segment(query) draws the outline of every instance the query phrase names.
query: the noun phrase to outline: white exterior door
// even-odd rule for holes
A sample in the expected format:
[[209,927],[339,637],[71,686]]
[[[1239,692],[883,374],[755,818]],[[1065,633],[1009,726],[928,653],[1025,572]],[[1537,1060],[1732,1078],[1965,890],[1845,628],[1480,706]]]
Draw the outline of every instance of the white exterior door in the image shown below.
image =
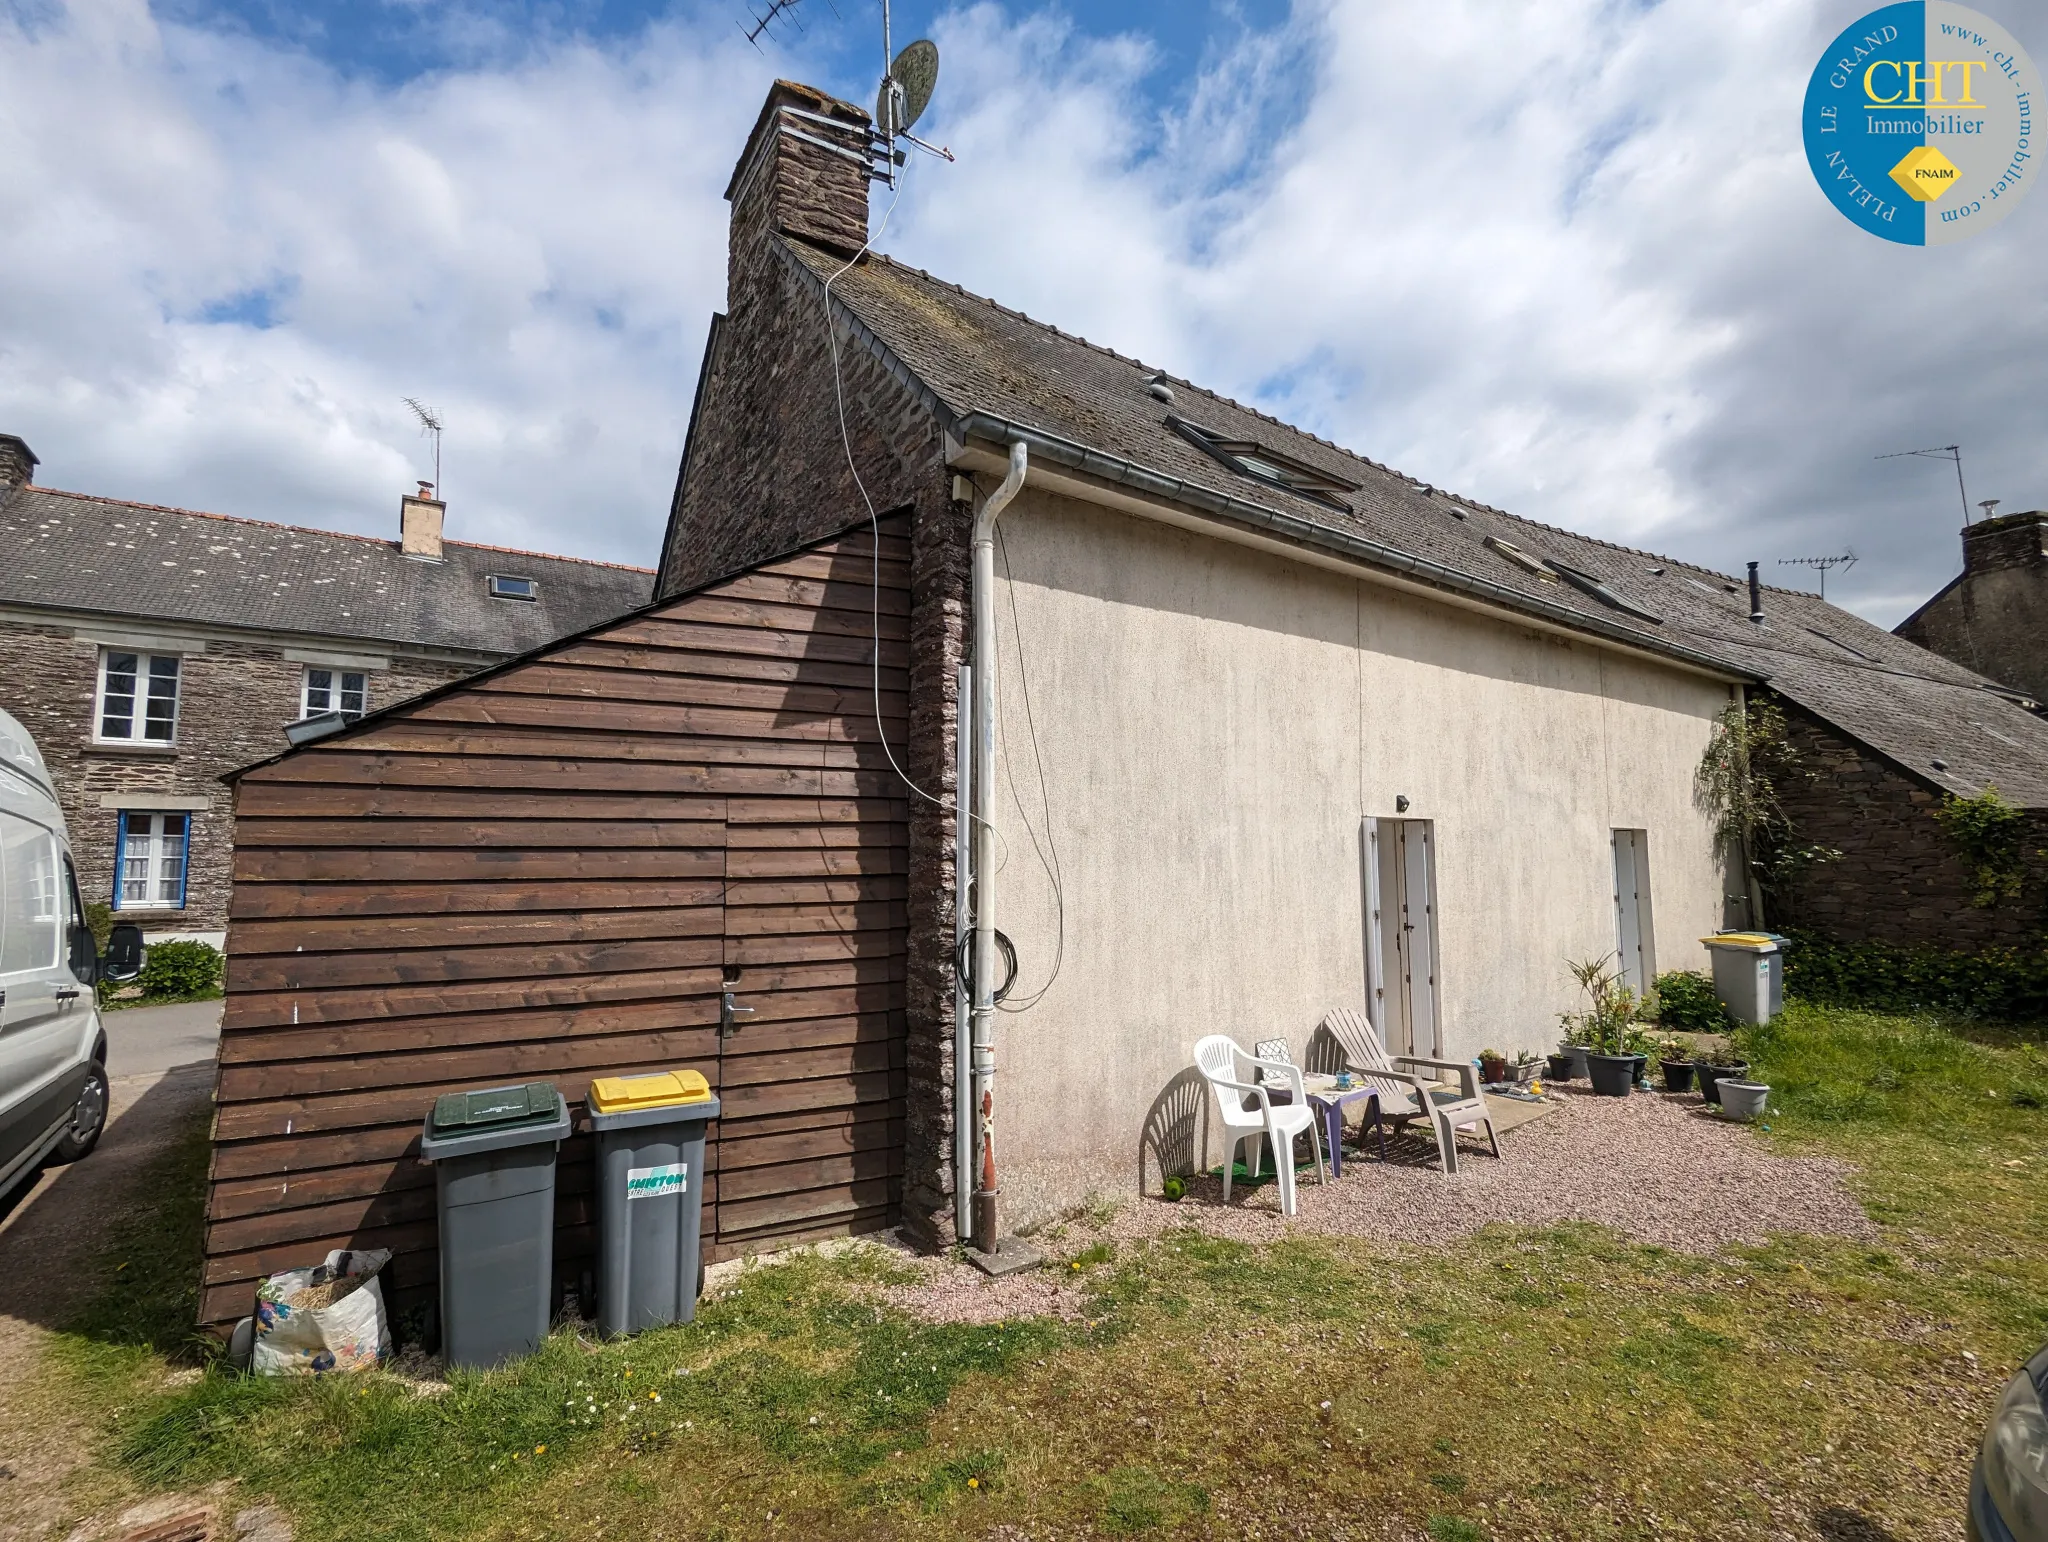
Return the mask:
[[1614,901],[1617,927],[1617,968],[1624,982],[1641,997],[1653,982],[1656,975],[1647,831],[1617,828],[1612,835]]
[[1433,833],[1430,821],[1378,819],[1366,822],[1369,993],[1375,1024],[1390,1054],[1440,1054],[1437,1014],[1437,950],[1433,888]]

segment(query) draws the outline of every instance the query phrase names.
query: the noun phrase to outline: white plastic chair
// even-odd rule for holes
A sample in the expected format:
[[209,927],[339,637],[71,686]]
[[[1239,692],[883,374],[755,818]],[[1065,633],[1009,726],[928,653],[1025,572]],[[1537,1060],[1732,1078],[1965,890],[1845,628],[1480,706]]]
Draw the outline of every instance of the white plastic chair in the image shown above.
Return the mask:
[[[1209,1035],[1197,1042],[1194,1052],[1197,1067],[1214,1091],[1224,1130],[1223,1199],[1228,1204],[1234,1163],[1240,1146],[1247,1138],[1272,1143],[1284,1215],[1293,1217],[1297,1210],[1292,1138],[1306,1131],[1311,1138],[1319,1184],[1327,1181],[1317,1119],[1308,1105],[1301,1070],[1289,1063],[1250,1056],[1227,1035]],[[1255,1074],[1270,1075],[1275,1083],[1290,1086],[1293,1102],[1275,1107],[1264,1082],[1240,1080],[1240,1065],[1250,1066]],[[1261,1145],[1254,1144],[1248,1167],[1253,1178],[1259,1175]]]

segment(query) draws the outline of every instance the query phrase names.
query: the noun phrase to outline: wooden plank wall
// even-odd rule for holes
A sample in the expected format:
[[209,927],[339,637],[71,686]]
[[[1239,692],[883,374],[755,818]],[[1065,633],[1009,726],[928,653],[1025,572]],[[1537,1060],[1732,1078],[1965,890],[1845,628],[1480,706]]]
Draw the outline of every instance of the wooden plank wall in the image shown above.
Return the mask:
[[[907,522],[884,523],[878,589],[870,586],[876,549],[864,529],[551,648],[245,774],[237,783],[235,872],[201,1320],[219,1324],[249,1312],[259,1278],[347,1246],[394,1248],[389,1285],[403,1298],[437,1280],[434,1175],[416,1156],[422,1118],[441,1092],[532,1079],[553,1079],[575,1106],[577,1132],[561,1151],[556,1239],[557,1283],[577,1284],[595,1262],[592,1150],[581,1103],[594,1076],[684,1065],[703,1069],[723,1098],[704,1199],[712,1259],[771,1244],[892,1225],[902,1196],[907,795],[877,740],[872,599],[880,601],[880,719],[900,756],[906,724],[909,606]],[[723,981],[757,1013],[729,1040],[716,1034]]]

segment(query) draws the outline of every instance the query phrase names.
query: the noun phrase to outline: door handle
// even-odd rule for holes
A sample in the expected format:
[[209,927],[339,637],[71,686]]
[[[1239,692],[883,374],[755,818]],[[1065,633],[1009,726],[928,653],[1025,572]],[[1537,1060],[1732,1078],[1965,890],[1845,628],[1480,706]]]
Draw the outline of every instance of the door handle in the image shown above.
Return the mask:
[[733,1036],[740,1027],[736,1019],[741,1016],[755,1015],[756,1009],[736,1004],[734,992],[728,990],[722,994],[719,1032],[720,1038]]
[[67,1008],[71,1002],[76,1000],[81,993],[79,989],[74,988],[59,988],[53,992],[53,997]]

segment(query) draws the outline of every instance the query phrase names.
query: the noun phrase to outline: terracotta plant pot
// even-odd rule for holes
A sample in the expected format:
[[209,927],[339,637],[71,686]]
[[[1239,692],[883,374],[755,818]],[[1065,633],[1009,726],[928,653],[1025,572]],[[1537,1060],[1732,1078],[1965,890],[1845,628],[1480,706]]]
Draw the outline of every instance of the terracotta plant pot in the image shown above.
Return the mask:
[[1660,1061],[1660,1068],[1663,1076],[1665,1091],[1669,1093],[1685,1093],[1692,1090],[1695,1070],[1694,1063],[1688,1060],[1667,1060]]
[[1482,1079],[1485,1083],[1492,1084],[1504,1083],[1509,1080],[1509,1064],[1504,1059],[1494,1058],[1481,1058],[1480,1067]]
[[1598,1096],[1627,1097],[1633,1088],[1637,1069],[1637,1060],[1635,1056],[1588,1053],[1586,1058],[1593,1090]]
[[1761,1117],[1764,1112],[1770,1087],[1766,1084],[1724,1077],[1718,1084],[1719,1100],[1726,1116],[1743,1121],[1753,1121]]

